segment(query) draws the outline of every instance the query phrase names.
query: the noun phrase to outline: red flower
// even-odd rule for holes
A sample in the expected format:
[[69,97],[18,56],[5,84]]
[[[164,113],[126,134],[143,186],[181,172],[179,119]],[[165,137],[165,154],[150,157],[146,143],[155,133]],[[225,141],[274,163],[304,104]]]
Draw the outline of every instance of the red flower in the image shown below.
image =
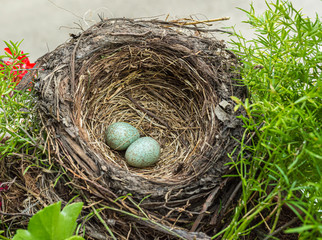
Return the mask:
[[[4,49],[8,54],[12,56],[10,59],[12,61],[2,61],[5,65],[10,66],[10,65],[14,66],[11,68],[14,69],[10,72],[13,74],[13,82],[15,82],[19,83],[23,77],[28,71],[27,69],[32,69],[35,65],[35,63],[31,63],[29,59],[26,55],[25,56],[22,50],[21,53],[18,57],[16,53],[12,53],[10,49],[8,48],[4,48]],[[0,67],[4,67],[4,66],[0,64]]]

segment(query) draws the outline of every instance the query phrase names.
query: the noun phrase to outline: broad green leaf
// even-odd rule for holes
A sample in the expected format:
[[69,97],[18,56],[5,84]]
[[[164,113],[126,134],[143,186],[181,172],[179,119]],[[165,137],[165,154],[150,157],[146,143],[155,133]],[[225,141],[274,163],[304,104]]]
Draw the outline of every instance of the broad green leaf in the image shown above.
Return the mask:
[[61,234],[59,239],[64,239],[69,237],[72,236],[76,228],[77,224],[76,222],[77,218],[81,211],[83,205],[82,201],[78,203],[70,204],[63,209],[59,216],[59,220],[57,226],[58,229],[60,229],[59,233]]
[[41,210],[30,219],[28,226],[28,230],[19,229],[13,239],[14,240],[65,240],[72,236],[75,230],[76,226],[76,221],[79,214],[83,205],[81,202],[72,204],[67,206],[60,212],[61,206],[61,202],[57,202]]
[[73,236],[67,239],[65,240],[84,240],[84,238],[79,236]]

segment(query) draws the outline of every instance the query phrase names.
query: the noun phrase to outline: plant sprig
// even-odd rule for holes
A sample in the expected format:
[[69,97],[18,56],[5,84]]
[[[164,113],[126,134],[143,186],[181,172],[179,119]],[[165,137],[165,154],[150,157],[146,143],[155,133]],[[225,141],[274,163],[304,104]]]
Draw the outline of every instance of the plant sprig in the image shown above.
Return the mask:
[[[230,163],[236,170],[243,183],[243,193],[230,225],[225,230],[213,237],[223,234],[223,239],[236,239],[243,235],[248,235],[257,226],[265,223],[267,232],[267,239],[273,238],[277,228],[281,212],[286,208],[291,209],[302,223],[300,227],[285,227],[285,233],[298,233],[302,239],[314,239],[322,233],[321,215],[322,177],[322,136],[321,132],[322,104],[321,76],[322,62],[322,23],[317,15],[315,19],[305,18],[301,12],[296,10],[290,2],[278,0],[274,3],[267,4],[267,10],[261,15],[255,15],[255,8],[251,5],[250,11],[243,10],[248,16],[248,23],[255,29],[256,37],[251,40],[246,40],[242,35],[235,32],[236,40],[232,40],[232,45],[243,64],[241,71],[244,84],[249,88],[250,96],[245,102],[233,97],[238,107],[244,107],[249,116],[241,117],[245,125],[245,137],[241,143],[242,149],[237,160]],[[248,135],[255,131],[256,136],[251,145],[245,144]],[[252,158],[246,157],[248,152],[252,152]],[[255,226],[254,219],[262,219]]]
[[[21,69],[20,65],[28,67],[35,65],[30,63],[28,57],[23,52],[18,49],[21,42],[17,43],[11,42],[4,42],[7,46],[5,55],[0,56],[1,61],[0,64],[0,159],[18,153],[24,148],[24,153],[30,153],[36,149],[43,150],[42,146],[38,144],[39,136],[39,128],[35,119],[35,105],[36,101],[32,92],[16,91],[15,88],[26,69]],[[4,61],[8,59],[11,61]]]

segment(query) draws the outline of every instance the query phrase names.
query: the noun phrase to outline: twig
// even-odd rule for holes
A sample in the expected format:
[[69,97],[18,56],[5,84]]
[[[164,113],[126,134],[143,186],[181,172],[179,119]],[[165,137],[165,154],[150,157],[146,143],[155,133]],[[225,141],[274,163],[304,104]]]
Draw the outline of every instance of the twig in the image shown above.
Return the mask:
[[195,21],[189,22],[177,20],[170,21],[170,22],[175,23],[182,25],[193,25],[202,24],[214,22],[219,21],[230,20],[230,17],[221,17],[223,18],[209,19],[210,20]]
[[82,20],[83,18],[80,16],[79,16],[72,11],[65,8],[57,4],[53,1],[51,0],[47,0],[56,7],[69,13]]
[[21,90],[25,90],[30,84],[34,80],[36,72],[39,70],[40,62],[37,62],[35,66],[31,69],[27,69],[30,70],[24,75],[19,83],[16,87],[16,90],[20,91]]
[[38,193],[38,195],[30,189],[16,182],[14,183],[17,187],[22,189],[36,198],[43,206],[44,207],[48,206],[47,205],[44,201],[40,196]]
[[227,208],[230,204],[233,199],[242,185],[242,182],[239,182],[232,193],[231,193],[229,198],[225,204],[225,206],[221,209],[219,214],[215,213],[211,219],[210,223],[211,225],[215,225],[218,221],[222,219],[227,209]]
[[226,33],[232,35],[233,33],[234,32],[218,29],[204,29],[196,26],[192,27],[183,25],[170,22],[165,21],[161,21],[157,20],[159,21],[154,21],[161,24],[172,26],[175,27],[182,28],[190,30],[196,30],[200,32],[219,32]]
[[241,187],[242,185],[242,181],[240,181],[230,196],[227,202],[226,203],[224,209],[223,207],[223,212],[224,214],[226,210],[228,206],[229,206],[233,199],[234,198]]
[[273,232],[265,237],[264,240],[268,240],[269,239],[273,236],[277,234],[283,230],[297,221],[298,221],[298,217],[297,216],[295,217],[290,221],[287,223],[283,225],[279,228],[277,229]]
[[32,217],[33,215],[32,214],[22,213],[8,213],[1,211],[0,210],[0,215],[13,216],[21,216]]
[[4,186],[7,186],[8,188],[9,189],[14,182],[15,184],[15,181],[17,177],[14,177],[14,179],[10,181],[6,182],[2,182],[0,185],[0,188]]
[[24,71],[29,71],[38,70],[42,68],[38,68],[34,67],[29,69],[27,68],[14,69],[10,70],[13,72]]
[[151,33],[151,31],[147,31],[143,33],[121,33],[123,32],[117,33],[109,33],[110,35],[115,36],[136,36],[138,37],[145,36]]
[[77,41],[72,53],[70,63],[71,79],[71,92],[73,97],[74,97],[75,83],[75,60],[76,52],[83,34],[81,34]]
[[211,193],[206,200],[201,211],[199,216],[198,216],[191,229],[190,232],[192,232],[196,231],[197,228],[204,216],[206,211],[210,207],[213,202],[214,198],[218,192],[219,191],[219,187],[216,187]]

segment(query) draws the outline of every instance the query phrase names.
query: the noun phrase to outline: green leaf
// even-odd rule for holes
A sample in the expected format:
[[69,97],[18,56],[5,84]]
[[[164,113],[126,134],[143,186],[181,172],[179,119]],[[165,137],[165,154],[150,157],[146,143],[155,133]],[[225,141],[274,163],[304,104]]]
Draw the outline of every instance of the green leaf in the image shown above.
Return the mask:
[[84,238],[79,236],[73,236],[67,239],[65,240],[84,240]]
[[19,229],[13,239],[14,240],[65,240],[71,237],[76,227],[76,222],[77,218],[81,211],[83,204],[82,202],[72,204],[67,206],[60,212],[61,206],[61,202],[57,202],[41,210],[30,219],[28,226],[28,230]]
[[305,231],[310,230],[314,228],[314,225],[304,225],[304,226],[293,228],[285,230],[285,233],[300,233]]
[[81,211],[83,204],[82,202],[78,202],[80,203],[76,203],[66,206],[61,213],[59,217],[58,228],[61,229],[62,236],[63,238],[61,239],[67,238],[71,236],[75,230],[77,225],[76,221]]

